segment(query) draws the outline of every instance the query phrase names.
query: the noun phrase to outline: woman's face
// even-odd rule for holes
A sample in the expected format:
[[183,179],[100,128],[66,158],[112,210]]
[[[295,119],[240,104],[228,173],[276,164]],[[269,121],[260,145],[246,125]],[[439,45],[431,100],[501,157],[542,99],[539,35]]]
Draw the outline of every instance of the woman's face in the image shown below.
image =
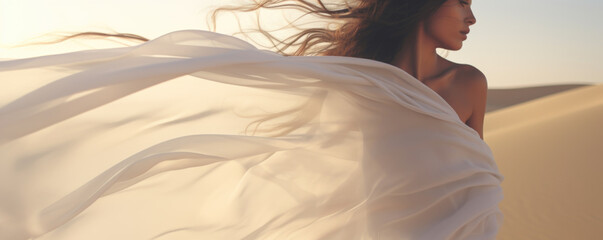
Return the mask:
[[441,5],[435,13],[425,20],[423,26],[426,36],[432,40],[436,45],[436,47],[451,50],[457,50],[461,49],[463,41],[467,39],[467,35],[469,32],[469,26],[475,24],[476,20],[471,9],[472,0],[448,0]]

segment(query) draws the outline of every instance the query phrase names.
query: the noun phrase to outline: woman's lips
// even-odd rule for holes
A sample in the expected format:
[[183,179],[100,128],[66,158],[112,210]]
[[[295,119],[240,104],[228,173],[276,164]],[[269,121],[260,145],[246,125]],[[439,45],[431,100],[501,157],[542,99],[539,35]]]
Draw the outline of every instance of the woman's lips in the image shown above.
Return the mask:
[[463,35],[463,39],[466,40],[467,38],[467,36],[469,32],[469,30],[465,30],[467,31],[461,31],[459,32]]

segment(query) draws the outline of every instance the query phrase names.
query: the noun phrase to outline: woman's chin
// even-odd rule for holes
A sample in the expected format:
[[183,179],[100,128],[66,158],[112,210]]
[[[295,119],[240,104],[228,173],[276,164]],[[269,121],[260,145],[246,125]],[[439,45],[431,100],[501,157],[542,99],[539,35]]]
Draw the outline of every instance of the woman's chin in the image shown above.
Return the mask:
[[441,47],[441,48],[452,51],[456,51],[461,49],[463,45],[461,41],[460,43],[452,44],[446,45],[448,46]]

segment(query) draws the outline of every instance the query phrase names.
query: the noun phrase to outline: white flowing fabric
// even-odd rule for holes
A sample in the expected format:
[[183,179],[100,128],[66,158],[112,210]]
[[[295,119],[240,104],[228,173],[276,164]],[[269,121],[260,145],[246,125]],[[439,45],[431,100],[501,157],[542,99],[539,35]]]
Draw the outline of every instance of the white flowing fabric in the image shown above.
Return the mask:
[[501,177],[489,148],[475,131],[461,122],[452,108],[435,92],[399,68],[372,60],[344,57],[286,57],[258,49],[240,39],[211,32],[189,30],[170,33],[140,46],[78,52],[25,59],[0,61],[0,192],[0,239],[430,239],[494,239],[502,220],[498,205],[502,198]]

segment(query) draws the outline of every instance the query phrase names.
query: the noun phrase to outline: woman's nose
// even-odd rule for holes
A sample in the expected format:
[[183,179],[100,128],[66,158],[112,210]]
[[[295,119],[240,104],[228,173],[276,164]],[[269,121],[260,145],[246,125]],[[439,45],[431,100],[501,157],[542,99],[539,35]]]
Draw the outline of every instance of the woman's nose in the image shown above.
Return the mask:
[[469,26],[474,24],[476,23],[476,19],[472,11],[473,10],[469,10],[469,15],[466,20],[466,22],[467,22]]

